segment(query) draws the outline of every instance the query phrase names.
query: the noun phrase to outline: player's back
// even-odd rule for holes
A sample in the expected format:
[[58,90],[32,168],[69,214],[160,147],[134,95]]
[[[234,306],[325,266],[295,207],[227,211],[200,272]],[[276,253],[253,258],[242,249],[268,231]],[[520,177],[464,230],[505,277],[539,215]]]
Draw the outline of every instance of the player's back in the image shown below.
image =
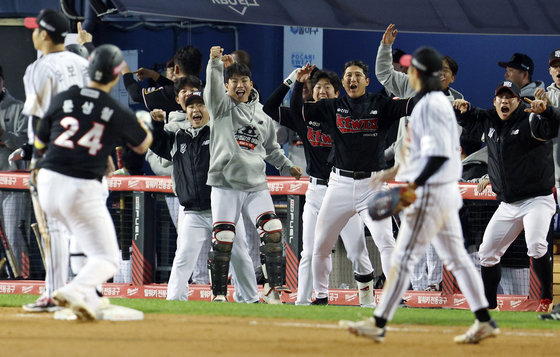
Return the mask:
[[429,156],[447,157],[448,159],[438,171],[428,179],[427,183],[444,183],[456,181],[460,179],[462,168],[460,156],[460,149],[459,136],[456,129],[457,121],[452,107],[446,96],[441,91],[434,91],[424,95],[416,105],[411,114],[408,125],[405,159],[403,165],[399,170],[397,180],[412,181],[418,177],[426,165]]
[[74,86],[54,98],[51,106],[41,122],[35,139],[44,144],[48,143],[47,150],[39,166],[70,176],[89,179],[100,178],[104,175],[107,159],[112,150],[126,141],[131,141],[136,145],[144,139],[145,133],[139,126],[135,116],[128,108],[123,107],[105,92],[91,88],[81,88]]
[[23,111],[24,115],[33,115],[42,118],[49,107],[53,97],[75,85],[80,87],[84,87],[89,83],[88,68],[88,61],[74,53],[67,51],[60,51],[47,54],[43,56],[28,66],[24,78],[24,82],[26,95],[26,99]]

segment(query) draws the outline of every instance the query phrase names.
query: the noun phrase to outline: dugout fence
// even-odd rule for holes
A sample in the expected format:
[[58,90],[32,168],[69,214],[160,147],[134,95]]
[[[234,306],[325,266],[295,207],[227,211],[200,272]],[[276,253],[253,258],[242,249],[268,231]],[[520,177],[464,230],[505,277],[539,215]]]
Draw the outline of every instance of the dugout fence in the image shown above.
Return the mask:
[[[107,180],[110,192],[107,205],[114,222],[122,257],[121,266],[114,282],[136,287],[167,283],[176,247],[176,230],[165,199],[173,196],[170,178],[153,176],[115,176]],[[2,213],[0,217],[0,237],[3,243],[0,255],[0,280],[32,281],[44,279],[44,270],[41,258],[41,250],[32,228],[35,221],[28,191],[28,172],[0,172],[0,194]],[[295,291],[297,287],[297,271],[302,244],[301,236],[302,232],[301,216],[308,182],[304,179],[298,180],[288,177],[269,177],[269,187],[277,212],[283,223],[283,236],[286,247],[286,282]],[[498,205],[494,194],[488,186],[482,193],[475,192],[476,184],[462,183],[460,187],[464,200],[464,207],[461,214],[466,246],[476,263],[478,249],[487,223]],[[532,272],[522,232],[505,254],[502,261],[504,272],[499,292],[538,301],[541,285]],[[333,251],[333,268],[330,279],[330,287],[334,290],[356,289],[351,264],[346,258],[346,252],[340,238]],[[444,269],[440,296],[451,296],[460,292],[452,275]],[[366,229],[367,246],[376,272],[381,272],[379,253]],[[447,299],[424,298],[436,303],[427,305],[448,306]],[[554,233],[554,222],[550,223],[549,246],[552,252]],[[165,284],[157,289],[156,297],[165,297]],[[398,217],[393,217],[395,237],[398,232]],[[335,302],[339,300],[337,295],[331,297]],[[349,297],[340,298],[342,304]],[[254,259],[257,267],[258,254]],[[208,293],[201,293],[202,298]],[[295,295],[289,298],[295,300]]]

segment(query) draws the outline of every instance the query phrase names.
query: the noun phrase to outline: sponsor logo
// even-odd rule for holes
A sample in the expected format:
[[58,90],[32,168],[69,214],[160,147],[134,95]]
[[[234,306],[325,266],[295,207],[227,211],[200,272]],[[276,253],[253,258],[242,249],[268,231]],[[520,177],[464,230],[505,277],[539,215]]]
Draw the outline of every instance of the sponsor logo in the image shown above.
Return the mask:
[[290,191],[297,191],[301,189],[303,185],[302,183],[294,183],[290,184],[289,192]]
[[0,293],[10,294],[14,294],[16,290],[16,289],[15,285],[5,284],[1,284],[0,287]]
[[138,294],[139,289],[137,288],[128,288],[127,291],[127,296],[134,296],[134,295]]
[[469,188],[460,186],[459,189],[461,195],[463,195],[469,190],[467,189]]
[[33,288],[33,286],[23,286],[22,288],[22,292],[23,294],[27,294],[31,292],[32,292]]
[[517,130],[513,130],[511,133],[511,135],[518,135],[519,133],[519,129],[515,129]]
[[518,308],[522,303],[522,300],[511,300],[510,303],[510,307],[516,309],[514,308]]
[[204,299],[210,299],[212,295],[212,292],[209,290],[200,290],[200,297]]
[[187,294],[189,297],[193,295],[194,293],[194,291],[189,289],[189,290]]
[[284,184],[280,183],[270,183],[269,181],[268,186],[268,188],[270,192],[280,192],[284,190]]
[[183,154],[186,152],[187,145],[184,143],[183,142],[180,146],[180,153]]
[[337,127],[341,133],[363,133],[376,132],[378,129],[378,118],[362,119],[352,119],[351,117],[345,116],[337,115],[336,124]]
[[418,304],[429,305],[439,306],[448,304],[447,303],[447,297],[440,296],[422,295],[418,295]]
[[349,293],[345,294],[345,301],[347,302],[354,301],[358,298],[358,294],[356,293]]
[[122,184],[122,180],[113,178],[112,177],[109,181],[108,179],[108,184],[109,188],[120,188]]
[[369,114],[372,115],[376,115],[378,113],[377,110],[371,110]]
[[488,133],[488,137],[491,138],[492,138],[495,132],[495,129],[494,128],[490,128]]
[[170,190],[172,185],[171,180],[166,180],[157,179],[153,180],[149,180],[145,182],[146,186],[146,189],[161,189]]
[[243,17],[249,7],[256,7],[260,6],[257,0],[212,0],[212,4],[222,6],[226,6],[228,7]]
[[297,298],[297,293],[293,293],[295,292],[289,294],[289,300],[296,300]]
[[319,28],[313,27],[312,27],[291,26],[290,27],[290,31],[294,34],[304,35],[305,34],[312,34],[316,35],[319,31]]
[[139,180],[133,179],[134,180],[129,180],[128,183],[128,187],[130,188],[138,186],[139,182]]
[[22,182],[23,186],[28,187],[29,187],[29,179],[27,176],[25,179],[24,177]]
[[301,67],[305,65],[307,63],[314,63],[316,55],[311,53],[297,52],[292,52],[291,57],[291,62],[294,67]]
[[457,306],[461,305],[466,303],[466,298],[454,298],[454,305]]
[[17,182],[17,178],[15,177],[11,177],[3,176],[5,177],[0,177],[0,185],[9,186],[15,186]]

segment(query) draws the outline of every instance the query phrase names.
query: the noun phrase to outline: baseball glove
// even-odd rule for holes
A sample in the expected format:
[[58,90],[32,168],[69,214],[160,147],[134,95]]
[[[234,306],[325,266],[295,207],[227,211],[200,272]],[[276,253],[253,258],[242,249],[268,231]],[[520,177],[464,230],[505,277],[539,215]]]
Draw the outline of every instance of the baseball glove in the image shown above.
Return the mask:
[[380,220],[386,218],[399,212],[399,211],[413,203],[416,199],[416,195],[413,189],[408,187],[396,187],[388,190],[377,193],[373,196],[368,205],[368,212],[373,220]]

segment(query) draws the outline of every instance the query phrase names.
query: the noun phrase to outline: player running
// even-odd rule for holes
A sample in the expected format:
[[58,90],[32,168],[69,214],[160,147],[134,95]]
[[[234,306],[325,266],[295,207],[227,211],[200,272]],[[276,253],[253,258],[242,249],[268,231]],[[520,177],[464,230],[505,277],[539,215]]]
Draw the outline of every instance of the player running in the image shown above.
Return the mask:
[[[456,343],[476,343],[485,338],[496,336],[499,332],[497,325],[490,317],[481,279],[474,266],[465,248],[458,212],[462,205],[462,200],[458,185],[461,174],[459,139],[454,118],[453,108],[441,90],[441,83],[439,79],[442,69],[442,58],[433,48],[423,47],[415,52],[413,57],[406,55],[401,60],[401,64],[409,68],[408,73],[410,84],[418,93],[417,97],[418,101],[410,116],[407,141],[408,152],[397,175],[397,180],[408,182],[405,191],[410,199],[401,196],[401,204],[408,207],[404,210],[396,246],[391,262],[391,270],[385,285],[380,303],[374,313],[374,317],[360,322],[343,321],[339,323],[355,335],[366,337],[378,342],[384,341],[387,322],[391,320],[410,282],[409,278],[411,270],[431,243],[447,268],[453,273],[476,318],[475,322],[465,334],[455,337]],[[415,191],[418,198],[414,201],[415,196],[410,194]]]
[[80,320],[95,320],[100,316],[101,300],[95,288],[111,278],[119,267],[119,250],[114,226],[106,205],[106,188],[101,181],[106,172],[107,158],[115,147],[124,141],[137,153],[144,154],[152,143],[152,135],[130,110],[122,106],[109,96],[108,92],[116,85],[124,61],[121,51],[114,45],[102,45],[91,54],[89,66],[90,85],[86,88],[75,86],[53,98],[51,106],[41,121],[35,139],[35,148],[44,154],[38,165],[37,188],[40,203],[47,217],[55,218],[69,230],[88,259],[72,282],[53,292],[53,299],[57,305],[71,308]]

